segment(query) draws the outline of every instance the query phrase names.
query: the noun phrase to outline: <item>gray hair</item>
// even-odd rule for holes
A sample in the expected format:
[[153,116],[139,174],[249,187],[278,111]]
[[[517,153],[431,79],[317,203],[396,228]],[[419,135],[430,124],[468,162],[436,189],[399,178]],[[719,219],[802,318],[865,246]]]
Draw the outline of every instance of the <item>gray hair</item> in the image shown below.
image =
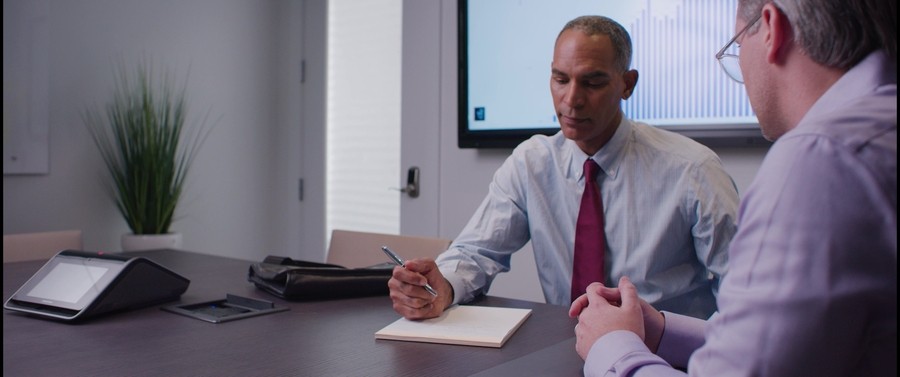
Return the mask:
[[[885,49],[896,66],[896,0],[774,0],[774,4],[785,14],[793,28],[796,40],[802,51],[814,61],[825,66],[842,69],[849,69],[875,50]],[[752,20],[770,0],[739,0],[738,16],[745,21]],[[757,25],[747,32],[756,32],[759,26]]]
[[617,22],[607,17],[601,16],[580,16],[568,22],[562,29],[557,37],[557,41],[560,35],[567,30],[574,29],[582,32],[589,36],[600,35],[605,35],[609,37],[616,55],[614,58],[614,66],[622,72],[628,71],[631,62],[632,52],[632,45],[630,37],[627,31]]

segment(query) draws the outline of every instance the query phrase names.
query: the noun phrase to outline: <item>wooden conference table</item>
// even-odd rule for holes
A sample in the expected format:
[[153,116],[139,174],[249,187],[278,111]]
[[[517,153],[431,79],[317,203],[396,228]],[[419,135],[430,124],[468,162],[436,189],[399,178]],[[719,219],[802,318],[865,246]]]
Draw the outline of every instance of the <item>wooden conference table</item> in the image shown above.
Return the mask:
[[[495,297],[484,297],[476,305],[532,308],[533,313],[501,349],[374,339],[376,331],[399,318],[387,296],[308,302],[293,302],[279,299],[260,290],[247,281],[247,271],[253,262],[175,250],[155,250],[125,254],[148,258],[190,279],[190,286],[180,301],[98,317],[74,324],[42,319],[7,310],[3,314],[3,376],[473,376],[580,376],[583,363],[574,350],[574,320],[567,317],[566,307]],[[290,310],[216,324],[160,310],[161,306],[211,301],[225,298],[227,293],[271,301]],[[45,262],[19,262],[3,264],[3,298],[4,302],[42,266]]]

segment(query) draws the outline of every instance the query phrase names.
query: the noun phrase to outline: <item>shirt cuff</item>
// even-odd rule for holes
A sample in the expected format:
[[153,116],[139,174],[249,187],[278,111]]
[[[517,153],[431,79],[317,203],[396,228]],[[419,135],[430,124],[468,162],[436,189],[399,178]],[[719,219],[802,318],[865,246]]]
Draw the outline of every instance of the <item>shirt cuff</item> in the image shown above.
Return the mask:
[[694,351],[704,344],[705,340],[705,333],[706,321],[692,317],[669,312],[665,312],[664,316],[666,320],[664,331],[656,354],[675,367],[686,368],[690,357]]
[[465,288],[465,284],[462,278],[458,276],[452,268],[445,268],[439,265],[439,270],[447,281],[451,286],[453,290],[453,300],[451,304],[452,305],[471,300],[466,297],[468,293]]
[[635,333],[625,330],[617,330],[600,337],[591,348],[586,358],[583,372],[586,377],[597,376],[607,376],[609,371],[614,371],[616,375],[631,375],[635,370],[652,365],[660,365],[670,368],[660,357],[651,353],[644,343]]

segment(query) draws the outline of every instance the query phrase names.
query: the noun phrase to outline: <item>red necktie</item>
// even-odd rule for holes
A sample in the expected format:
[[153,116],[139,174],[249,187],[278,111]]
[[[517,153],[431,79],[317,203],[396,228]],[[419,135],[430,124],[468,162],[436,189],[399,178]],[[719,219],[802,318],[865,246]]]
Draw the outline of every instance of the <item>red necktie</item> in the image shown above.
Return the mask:
[[587,159],[584,164],[584,171],[585,185],[575,231],[573,274],[571,290],[571,297],[573,301],[585,292],[588,285],[593,282],[604,282],[604,261],[605,245],[603,207],[596,178],[600,168],[592,159]]

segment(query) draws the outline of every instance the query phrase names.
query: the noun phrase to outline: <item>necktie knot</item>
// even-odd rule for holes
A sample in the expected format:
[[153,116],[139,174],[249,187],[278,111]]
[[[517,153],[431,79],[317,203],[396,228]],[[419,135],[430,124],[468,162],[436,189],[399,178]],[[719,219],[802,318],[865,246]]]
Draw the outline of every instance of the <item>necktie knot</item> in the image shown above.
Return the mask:
[[583,166],[584,171],[584,175],[587,180],[596,180],[598,174],[600,169],[599,165],[592,159],[588,158],[585,162]]

